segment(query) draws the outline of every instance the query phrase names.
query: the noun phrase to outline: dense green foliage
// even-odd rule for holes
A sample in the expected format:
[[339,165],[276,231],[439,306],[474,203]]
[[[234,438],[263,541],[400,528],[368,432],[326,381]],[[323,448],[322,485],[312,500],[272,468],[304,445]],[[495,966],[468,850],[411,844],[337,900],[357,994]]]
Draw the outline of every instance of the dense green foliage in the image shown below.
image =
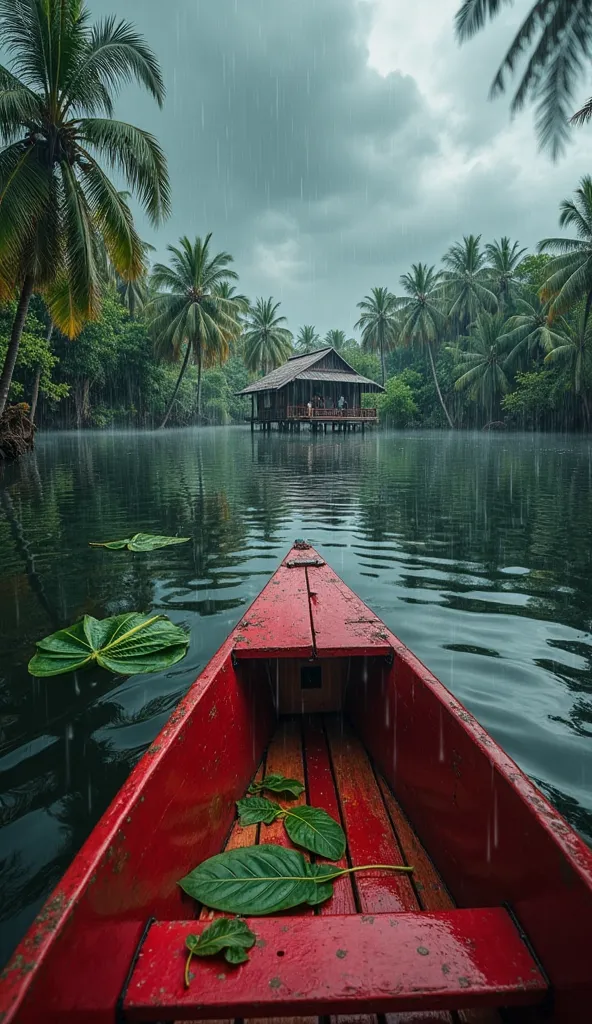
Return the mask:
[[126,193],[118,191],[107,172],[118,171],[141,202],[154,225],[170,212],[170,197],[165,155],[152,135],[132,125],[113,119],[114,99],[122,85],[134,79],[162,106],[165,89],[156,57],[131,24],[109,17],[91,26],[89,11],[81,0],[0,0],[0,32],[9,67],[0,67],[0,134],[4,147],[0,152],[0,297],[20,296],[0,377],[0,416],[4,412],[31,294],[43,292],[54,323],[69,337],[76,337],[86,321],[96,319],[100,311],[105,265],[109,264],[125,283],[143,275],[146,251],[136,231]]
[[[0,68],[0,234],[0,416],[5,400],[28,403],[38,426],[96,427],[243,423],[251,404],[236,395],[255,376],[265,374],[291,357],[330,344],[361,374],[386,385],[384,394],[364,397],[365,405],[377,405],[386,424],[460,427],[507,426],[576,429],[589,428],[592,365],[592,177],[584,176],[573,197],[561,202],[559,223],[571,236],[544,238],[533,255],[508,237],[487,241],[472,233],[447,248],[439,267],[418,262],[400,277],[400,290],[375,286],[357,303],[359,342],[340,326],[322,333],[308,323],[294,333],[273,297],[250,300],[236,291],[232,254],[212,248],[211,234],[167,246],[167,262],[149,266],[151,248],[136,234],[126,192],[118,192],[96,160],[118,169],[155,223],[169,211],[170,197],[164,156],[151,135],[112,119],[112,99],[121,83],[135,80],[160,104],[165,92],[156,58],[132,25],[110,18],[92,27],[83,0],[0,0],[0,25],[11,47],[12,69]],[[546,139],[561,139],[561,129],[549,127],[571,90],[569,75],[554,96],[544,90],[553,77],[553,59],[536,51],[518,92],[521,97],[542,92],[541,130]],[[458,17],[459,35],[467,38],[500,9],[497,0],[465,0]],[[555,27],[572,57],[589,29],[585,16]],[[534,33],[536,24],[507,59],[506,71]]]
[[[34,297],[27,317],[10,393],[11,400],[32,402],[39,375],[38,424],[43,427],[159,426],[170,409],[170,425],[244,423],[251,403],[235,395],[251,380],[295,353],[310,351],[333,341],[349,364],[366,378],[380,381],[384,364],[385,394],[365,396],[365,405],[377,405],[382,423],[392,426],[508,427],[534,429],[586,429],[589,423],[592,380],[592,284],[589,277],[589,249],[583,225],[576,224],[577,236],[558,257],[529,254],[506,238],[482,246],[479,236],[469,236],[446,252],[442,270],[419,263],[401,277],[401,296],[378,288],[362,301],[362,344],[339,328],[320,335],[311,324],[299,328],[294,345],[278,303],[271,298],[252,305],[228,283],[234,277],[228,253],[211,254],[209,240],[181,240],[181,248],[170,247],[172,266],[158,266],[149,283],[153,298],[131,316],[121,287],[105,285],[100,318],[87,324],[76,339],[70,340],[53,327],[42,299]],[[7,349],[15,302],[0,313],[0,355]],[[574,207],[584,220],[580,207],[591,200],[584,222],[592,222],[592,186],[586,178],[578,191]],[[569,278],[569,301],[565,298],[564,269],[568,256],[576,268]],[[192,267],[184,286],[173,290],[184,261]],[[197,333],[193,321],[177,330],[178,323],[198,308]],[[191,283],[198,267],[203,286]],[[203,365],[200,413],[199,404],[200,361]]]

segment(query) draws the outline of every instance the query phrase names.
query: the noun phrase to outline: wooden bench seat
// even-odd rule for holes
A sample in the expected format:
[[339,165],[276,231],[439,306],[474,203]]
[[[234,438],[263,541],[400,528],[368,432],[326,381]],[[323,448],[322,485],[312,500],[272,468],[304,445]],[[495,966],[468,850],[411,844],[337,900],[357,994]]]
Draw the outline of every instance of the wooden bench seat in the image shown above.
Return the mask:
[[169,1019],[222,1019],[256,1013],[262,1017],[316,1013],[329,1014],[453,1009],[462,1003],[468,1008],[497,1005],[521,1006],[541,1002],[548,987],[509,915],[502,907],[445,911],[366,915],[300,916],[247,919],[258,939],[247,964],[235,969],[214,958],[193,958],[191,987],[184,985],[185,937],[206,927],[206,922],[160,922],[150,928],[125,997],[125,1016],[131,1022],[153,1022]]

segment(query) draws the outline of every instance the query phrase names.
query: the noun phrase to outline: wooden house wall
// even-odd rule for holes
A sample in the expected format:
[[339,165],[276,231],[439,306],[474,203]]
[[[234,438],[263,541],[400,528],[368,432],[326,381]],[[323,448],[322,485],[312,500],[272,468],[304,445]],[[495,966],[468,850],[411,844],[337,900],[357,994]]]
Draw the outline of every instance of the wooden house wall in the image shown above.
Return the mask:
[[342,394],[347,403],[348,409],[359,408],[361,404],[362,385],[342,382],[324,382],[304,380],[297,380],[287,384],[281,389],[277,391],[264,391],[256,394],[256,415],[259,420],[282,420],[287,418],[289,406],[306,406],[309,401],[313,403],[315,395],[322,396],[326,408],[337,408],[339,399]]

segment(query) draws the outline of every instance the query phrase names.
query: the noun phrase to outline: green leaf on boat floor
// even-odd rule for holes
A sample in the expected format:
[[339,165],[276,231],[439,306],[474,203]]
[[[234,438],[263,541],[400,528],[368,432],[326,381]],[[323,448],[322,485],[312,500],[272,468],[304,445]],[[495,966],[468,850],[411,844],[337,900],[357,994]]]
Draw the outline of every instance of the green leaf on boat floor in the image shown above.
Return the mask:
[[283,819],[286,830],[293,843],[330,860],[339,860],[345,854],[346,840],[342,827],[323,809],[302,805],[284,808],[264,797],[253,796],[237,801],[240,825],[244,827],[261,823],[269,825],[279,818]]
[[330,860],[338,860],[344,855],[346,846],[346,839],[342,828],[324,809],[302,805],[285,810],[284,822],[286,830],[293,843]]
[[243,963],[249,959],[247,951],[252,948],[256,940],[256,936],[242,919],[238,918],[231,919],[225,918],[217,918],[199,935],[189,934],[186,939],[186,946],[188,953],[185,970],[185,981],[187,988],[190,982],[189,969],[192,956],[212,956],[224,951],[225,960],[232,964]]
[[[306,903],[314,905],[330,897],[333,890],[331,882],[323,880],[325,865],[311,865],[300,852],[270,844],[235,849],[213,856],[199,865],[179,882],[180,887],[199,902],[211,908],[231,913],[254,916],[274,913]],[[339,876],[339,869],[332,868],[333,877]]]
[[287,778],[280,774],[269,774],[260,782],[253,782],[249,787],[248,792],[252,794],[260,793],[264,790],[268,790],[275,793],[287,793],[294,797],[300,796],[304,790],[304,784],[298,780]]
[[175,537],[138,533],[129,538],[120,540],[105,542],[90,542],[90,546],[103,547],[112,550],[120,550],[126,548],[131,551],[150,551],[172,545],[188,542],[191,539],[187,537]]
[[256,796],[237,801],[237,807],[239,815],[239,824],[243,827],[260,823],[271,824],[282,813],[282,809],[278,804],[263,797],[257,797]]
[[74,671],[95,663],[101,667],[113,672],[128,675],[163,671],[182,659],[186,655],[190,634],[164,616],[131,612],[100,620],[87,615],[79,622],[70,627],[60,630],[37,642],[37,652],[29,663],[29,673],[34,676],[47,677]]

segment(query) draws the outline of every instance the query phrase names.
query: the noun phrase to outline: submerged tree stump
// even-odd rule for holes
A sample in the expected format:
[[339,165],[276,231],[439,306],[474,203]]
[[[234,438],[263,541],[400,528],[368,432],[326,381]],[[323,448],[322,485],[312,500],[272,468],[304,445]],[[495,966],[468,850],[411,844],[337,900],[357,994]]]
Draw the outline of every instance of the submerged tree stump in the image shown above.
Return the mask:
[[21,403],[16,405],[8,406],[0,420],[0,460],[10,461],[18,458],[34,448],[35,427],[30,417],[30,406],[26,403]]

